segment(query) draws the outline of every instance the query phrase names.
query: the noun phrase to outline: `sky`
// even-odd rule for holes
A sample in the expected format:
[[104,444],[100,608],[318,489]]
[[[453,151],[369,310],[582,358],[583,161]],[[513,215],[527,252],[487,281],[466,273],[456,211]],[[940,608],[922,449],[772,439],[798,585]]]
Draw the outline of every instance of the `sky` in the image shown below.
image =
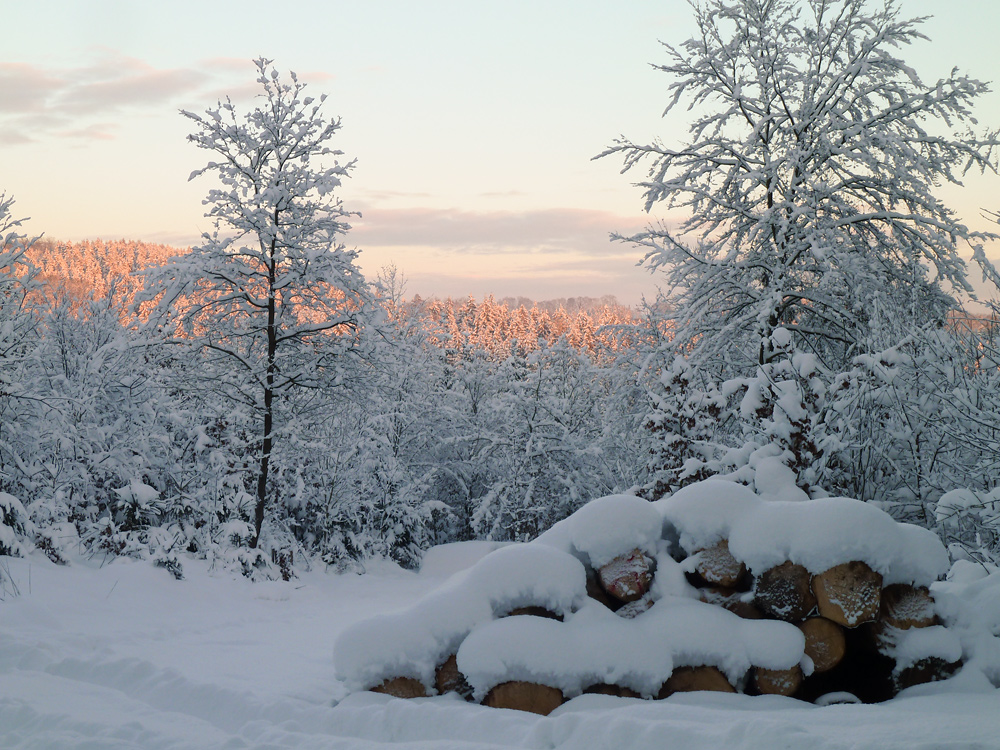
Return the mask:
[[[642,251],[608,239],[611,232],[633,233],[647,224],[635,172],[623,175],[613,159],[591,160],[617,137],[681,144],[687,123],[681,109],[662,119],[670,79],[650,66],[666,60],[660,41],[679,45],[694,31],[690,6],[681,0],[290,0],[280,4],[255,0],[34,0],[4,3],[5,40],[0,58],[0,190],[16,198],[15,215],[31,217],[24,229],[56,239],[123,238],[188,246],[211,228],[202,201],[210,184],[187,176],[207,162],[206,154],[185,141],[191,125],[177,110],[203,111],[225,94],[248,103],[255,89],[252,58],[267,56],[280,71],[294,70],[313,94],[328,93],[327,112],[343,119],[333,145],[358,163],[341,193],[346,209],[359,212],[346,243],[361,249],[361,266],[371,276],[392,263],[407,277],[407,295],[561,297],[614,295],[630,305],[655,292],[658,279],[637,266]],[[953,68],[1000,84],[1000,4],[978,0],[901,0],[906,16],[935,15],[923,28],[932,41],[919,43],[903,54],[927,81],[943,77]],[[964,189],[947,188],[942,195],[972,229],[990,229],[980,210],[1000,210],[1000,178],[969,178]],[[1000,95],[993,91],[976,110],[982,124],[1000,128]]]

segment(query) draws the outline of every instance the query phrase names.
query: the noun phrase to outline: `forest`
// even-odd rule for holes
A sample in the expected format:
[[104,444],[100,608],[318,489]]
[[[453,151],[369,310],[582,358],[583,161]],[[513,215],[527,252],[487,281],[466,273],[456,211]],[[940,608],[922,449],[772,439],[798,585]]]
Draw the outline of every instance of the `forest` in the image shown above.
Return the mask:
[[679,229],[657,222],[625,240],[666,280],[665,295],[634,311],[604,299],[591,305],[529,306],[522,301],[407,299],[404,277],[392,267],[366,280],[348,243],[351,213],[335,196],[356,165],[329,146],[340,126],[294,75],[283,79],[265,58],[257,61],[263,106],[244,116],[227,100],[203,115],[187,112],[194,144],[213,159],[192,176],[213,180],[205,202],[216,229],[188,252],[139,242],[60,243],[27,235],[8,195],[0,206],[0,556],[40,549],[58,563],[68,549],[147,559],[181,577],[188,555],[254,578],[286,578],[317,564],[355,570],[380,557],[414,567],[429,546],[459,540],[528,541],[598,496],[631,491],[652,501],[706,477],[720,477],[787,499],[852,496],[938,533],[955,557],[1000,563],[1000,334],[996,309],[968,313],[958,301],[969,290],[966,250],[993,281],[1000,279],[982,249],[998,235],[970,230],[933,193],[971,169],[996,173],[997,131],[974,134],[973,105],[988,85],[960,74],[926,85],[893,52],[919,36],[918,20],[901,20],[893,7],[868,14],[863,3],[811,3],[815,16],[803,22],[790,3],[745,2],[742,15],[711,1],[695,13],[701,34],[667,52],[671,102],[711,103],[693,111],[689,142],[676,149],[621,139],[600,154],[638,172],[645,208],[683,209],[688,217]]

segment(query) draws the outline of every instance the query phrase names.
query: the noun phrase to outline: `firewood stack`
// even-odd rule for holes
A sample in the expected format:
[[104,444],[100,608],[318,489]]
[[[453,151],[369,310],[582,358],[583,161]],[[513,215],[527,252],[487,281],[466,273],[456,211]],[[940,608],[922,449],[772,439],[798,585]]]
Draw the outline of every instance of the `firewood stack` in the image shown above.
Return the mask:
[[785,695],[811,700],[830,692],[848,692],[869,703],[885,700],[904,688],[952,676],[962,664],[932,656],[898,672],[893,655],[900,633],[913,628],[925,628],[939,624],[934,612],[934,599],[927,588],[898,583],[883,587],[881,575],[859,560],[844,563],[812,575],[804,566],[789,562],[768,569],[754,579],[730,553],[725,539],[712,547],[699,551],[693,573],[687,579],[699,589],[702,601],[722,606],[742,617],[782,620],[797,625],[806,637],[805,653],[812,662],[812,673],[806,677],[796,668],[786,673],[756,669],[747,684],[748,692]]
[[[657,612],[670,612],[692,598],[724,609],[744,620],[773,620],[797,626],[804,638],[804,657],[789,669],[768,669],[756,664],[738,680],[712,663],[684,663],[692,657],[673,658],[673,671],[659,689],[644,694],[661,700],[679,692],[702,690],[788,696],[811,701],[832,693],[848,693],[865,702],[886,701],[904,688],[949,677],[961,666],[960,651],[939,651],[957,658],[937,656],[933,647],[924,652],[909,646],[905,660],[900,656],[903,642],[913,643],[913,634],[935,636],[928,628],[943,629],[935,613],[934,598],[927,587],[901,582],[884,583],[883,576],[863,560],[848,560],[818,572],[805,567],[801,553],[784,553],[797,558],[755,570],[737,556],[726,538],[686,550],[675,540],[660,540],[655,556],[648,537],[600,566],[592,566],[579,547],[563,548],[585,563],[588,607],[604,606],[625,620],[643,618],[660,597],[664,598]],[[624,684],[579,684],[568,697],[556,686],[513,679],[479,687],[483,705],[547,714],[578,692],[637,698],[640,693]],[[420,697],[429,693],[456,692],[471,701],[474,692],[460,669],[453,653],[437,668],[435,684],[425,690],[419,681],[398,675],[371,689],[401,697]],[[527,617],[565,619],[547,610],[543,600],[495,613],[494,617]],[[909,546],[904,544],[895,560],[903,560],[903,568],[887,567],[896,580],[909,575],[905,561],[914,559]],[[659,621],[652,612],[646,626],[660,628]],[[761,557],[749,554],[759,567]],[[657,573],[666,577],[657,586]],[[567,611],[567,622],[576,615]],[[612,659],[622,658],[616,650]]]

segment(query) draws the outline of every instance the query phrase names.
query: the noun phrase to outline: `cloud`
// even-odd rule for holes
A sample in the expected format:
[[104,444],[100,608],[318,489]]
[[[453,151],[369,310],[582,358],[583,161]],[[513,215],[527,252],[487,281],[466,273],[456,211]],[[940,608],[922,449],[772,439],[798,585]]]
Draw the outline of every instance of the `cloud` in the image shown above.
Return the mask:
[[475,254],[516,253],[544,254],[563,253],[582,255],[612,255],[620,257],[635,252],[633,248],[609,242],[610,232],[634,233],[642,229],[646,222],[642,217],[625,217],[607,211],[563,208],[516,211],[471,211],[456,209],[408,208],[384,209],[373,206],[361,208],[362,218],[352,222],[351,239],[363,248],[367,246],[394,247],[429,247]]
[[537,299],[615,294],[625,303],[637,304],[643,295],[653,294],[659,277],[636,265],[644,252],[628,243],[610,241],[610,232],[628,234],[642,230],[647,224],[646,216],[626,216],[603,210],[559,208],[518,211],[467,211],[456,209],[409,208],[389,209],[362,206],[363,220],[355,220],[347,242],[362,249],[361,262],[370,275],[378,266],[393,262],[402,270],[409,283],[408,292],[429,296],[527,296]]
[[53,133],[59,137],[85,140],[115,140],[115,132],[119,126],[115,123],[103,122],[89,124],[83,127],[59,131]]
[[129,112],[153,110],[184,105],[197,107],[198,103],[215,101],[230,92],[240,99],[257,93],[257,86],[248,82],[253,70],[251,62],[217,58],[186,68],[158,68],[142,60],[105,50],[99,59],[77,68],[52,68],[24,63],[0,63],[0,132],[4,135],[0,146],[36,142],[48,136],[104,139],[115,138],[114,129],[106,124],[113,118],[121,118]]
[[209,77],[200,71],[178,69],[172,70],[159,70],[148,68],[126,75],[120,75],[95,81],[78,83],[63,89],[52,104],[58,109],[76,114],[116,112],[127,107],[164,104],[197,90]]
[[35,113],[44,110],[46,100],[66,85],[65,79],[31,65],[22,63],[0,63],[0,99],[3,103],[3,114]]
[[644,296],[655,297],[657,278],[620,260],[614,263],[600,263],[591,268],[578,269],[564,268],[555,273],[538,273],[533,270],[526,273],[493,267],[481,273],[453,272],[446,268],[410,271],[404,264],[400,266],[407,283],[407,295],[419,294],[424,297],[445,297],[462,298],[471,294],[479,299],[489,294],[497,298],[524,296],[540,300],[586,296],[599,297],[613,293],[622,304],[637,305]]

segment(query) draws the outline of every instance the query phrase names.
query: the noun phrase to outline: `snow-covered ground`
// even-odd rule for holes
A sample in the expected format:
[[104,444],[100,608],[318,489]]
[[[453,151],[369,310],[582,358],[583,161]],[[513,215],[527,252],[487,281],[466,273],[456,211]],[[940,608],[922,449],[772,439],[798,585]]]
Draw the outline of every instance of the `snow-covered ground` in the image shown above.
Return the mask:
[[251,583],[207,570],[204,563],[185,560],[185,582],[143,562],[76,559],[59,569],[37,554],[25,559],[0,559],[20,593],[0,600],[0,749],[9,750],[35,748],[102,750],[188,748],[367,748],[384,747],[459,749],[509,747],[546,748],[708,748],[907,749],[1000,748],[1000,693],[980,678],[966,677],[913,689],[886,704],[814,706],[784,698],[720,694],[679,694],[660,702],[586,695],[571,700],[548,717],[470,705],[452,696],[405,701],[371,693],[350,694],[334,675],[331,653],[336,635],[352,624],[375,614],[409,607],[482,551],[469,548],[438,557],[421,575],[380,564],[365,575],[311,572],[290,583]]

